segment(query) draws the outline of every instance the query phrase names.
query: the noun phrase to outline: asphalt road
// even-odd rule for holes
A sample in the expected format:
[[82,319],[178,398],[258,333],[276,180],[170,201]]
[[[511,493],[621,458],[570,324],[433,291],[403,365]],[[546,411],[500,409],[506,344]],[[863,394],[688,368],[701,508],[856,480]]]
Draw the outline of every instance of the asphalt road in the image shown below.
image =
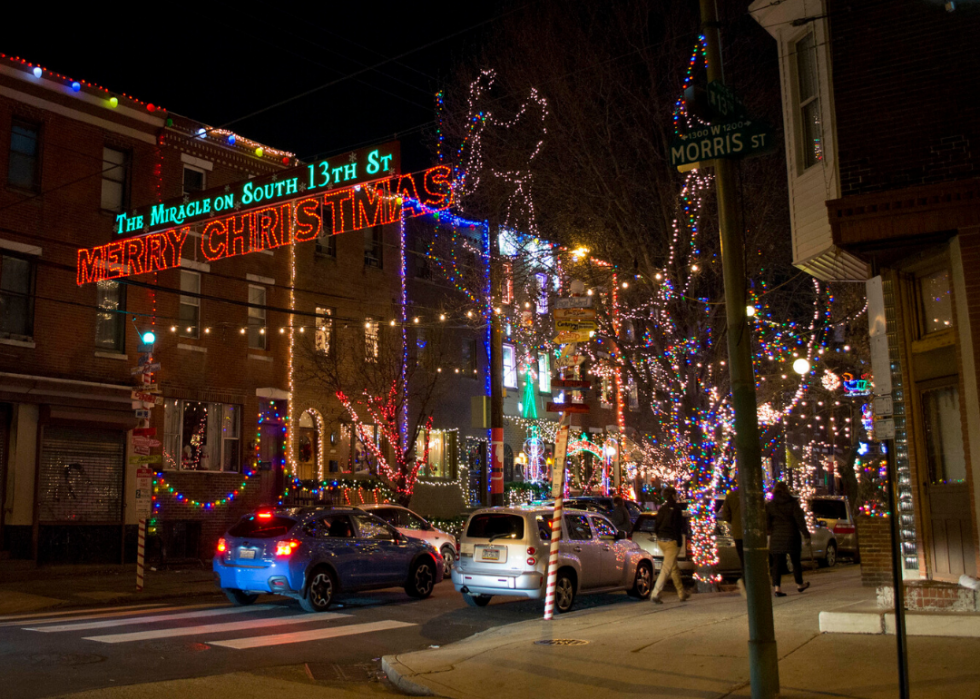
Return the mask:
[[[294,601],[274,596],[261,597],[253,607],[232,607],[221,597],[156,602],[152,605],[125,605],[0,617],[0,695],[6,699],[30,699],[63,695],[87,690],[275,668],[302,668],[313,681],[367,682],[378,669],[378,659],[385,654],[423,649],[456,641],[491,627],[542,616],[543,602],[496,599],[486,608],[467,607],[448,581],[439,584],[429,600],[413,600],[398,588],[342,597],[326,614],[305,614]],[[638,604],[621,592],[580,598],[575,608],[614,604]]]

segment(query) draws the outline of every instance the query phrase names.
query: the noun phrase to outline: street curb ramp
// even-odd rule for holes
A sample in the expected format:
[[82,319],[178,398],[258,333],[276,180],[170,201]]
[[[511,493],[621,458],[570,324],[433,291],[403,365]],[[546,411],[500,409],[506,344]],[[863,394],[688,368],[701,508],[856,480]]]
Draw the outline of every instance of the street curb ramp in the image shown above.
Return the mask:
[[397,660],[397,656],[383,656],[381,662],[382,669],[392,684],[407,695],[416,696],[437,696],[431,689],[410,679],[410,676],[415,676],[415,673]]

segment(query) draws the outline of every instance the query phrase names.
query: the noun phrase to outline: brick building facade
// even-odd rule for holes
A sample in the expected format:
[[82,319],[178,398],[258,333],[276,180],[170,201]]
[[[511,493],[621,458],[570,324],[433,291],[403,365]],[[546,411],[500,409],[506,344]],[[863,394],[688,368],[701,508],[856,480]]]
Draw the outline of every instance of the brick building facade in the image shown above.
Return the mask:
[[[963,574],[977,577],[980,558],[978,523],[980,508],[980,406],[977,369],[980,334],[980,286],[972,273],[980,262],[980,162],[975,151],[980,139],[980,110],[973,96],[980,84],[980,65],[971,41],[980,29],[980,10],[960,3],[868,2],[855,5],[836,1],[770,3],[759,0],[749,10],[779,43],[795,263],[823,281],[867,281],[872,358],[876,391],[893,397],[903,571],[905,579],[952,583]],[[862,524],[862,564],[868,585],[889,582],[890,558],[885,556],[881,521]]]

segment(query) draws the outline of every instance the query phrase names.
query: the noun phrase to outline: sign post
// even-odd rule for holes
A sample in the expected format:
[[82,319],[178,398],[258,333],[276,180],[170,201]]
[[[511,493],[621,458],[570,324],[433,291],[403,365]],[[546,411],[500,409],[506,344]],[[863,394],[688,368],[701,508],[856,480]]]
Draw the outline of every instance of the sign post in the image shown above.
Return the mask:
[[146,521],[152,514],[152,493],[153,469],[142,467],[136,469],[135,490],[135,509],[139,524],[138,533],[137,564],[137,575],[136,588],[139,593],[143,590],[144,582],[144,565]]

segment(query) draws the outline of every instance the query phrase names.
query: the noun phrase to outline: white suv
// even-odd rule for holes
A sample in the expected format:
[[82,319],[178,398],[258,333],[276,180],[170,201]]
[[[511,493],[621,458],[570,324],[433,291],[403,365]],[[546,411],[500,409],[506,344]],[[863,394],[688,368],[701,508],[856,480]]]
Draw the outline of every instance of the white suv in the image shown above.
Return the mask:
[[[552,508],[532,508],[492,508],[478,510],[470,516],[461,539],[459,560],[451,574],[454,586],[471,606],[485,606],[494,595],[544,599],[550,544]],[[654,563],[651,555],[629,540],[605,517],[600,514],[568,509],[564,512],[555,603],[559,612],[570,610],[577,594],[625,590],[632,596],[645,599],[652,592]]]
[[358,508],[380,518],[396,528],[401,533],[411,538],[426,540],[441,553],[444,563],[444,574],[447,578],[457,556],[457,542],[454,536],[436,528],[419,515],[405,507],[389,504],[364,504]]

